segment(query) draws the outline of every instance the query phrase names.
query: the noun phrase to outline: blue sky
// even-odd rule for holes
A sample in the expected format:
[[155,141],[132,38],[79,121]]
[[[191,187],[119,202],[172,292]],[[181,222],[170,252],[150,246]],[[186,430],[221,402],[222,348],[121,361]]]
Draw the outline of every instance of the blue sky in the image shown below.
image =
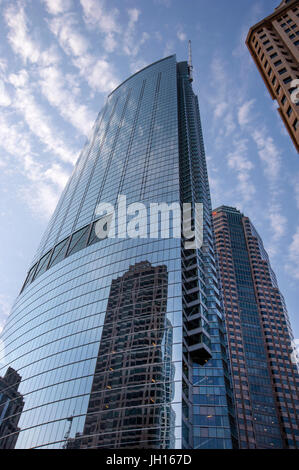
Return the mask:
[[256,69],[244,43],[249,27],[274,10],[280,0],[213,0],[73,0],[0,0],[0,228],[0,329],[21,286],[42,234],[86,138],[108,92],[137,70],[165,56],[176,53],[178,60],[187,60],[187,39],[193,40],[194,89],[199,95],[213,203],[215,207],[222,204],[233,205],[250,217],[263,238],[287,304],[295,335],[299,339],[298,297],[299,265],[299,158],[281,122],[277,111]]

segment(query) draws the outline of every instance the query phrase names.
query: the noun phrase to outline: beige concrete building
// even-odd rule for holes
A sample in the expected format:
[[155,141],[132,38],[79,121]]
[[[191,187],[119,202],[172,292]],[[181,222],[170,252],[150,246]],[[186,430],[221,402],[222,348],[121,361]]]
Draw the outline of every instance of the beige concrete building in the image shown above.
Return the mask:
[[[252,27],[251,27],[247,37],[246,44],[259,70],[273,100],[277,100],[279,106],[278,111],[291,137],[298,152],[299,152],[299,103],[296,103],[296,97],[299,98],[299,0],[283,0],[273,13]],[[294,80],[298,80],[295,84]]]

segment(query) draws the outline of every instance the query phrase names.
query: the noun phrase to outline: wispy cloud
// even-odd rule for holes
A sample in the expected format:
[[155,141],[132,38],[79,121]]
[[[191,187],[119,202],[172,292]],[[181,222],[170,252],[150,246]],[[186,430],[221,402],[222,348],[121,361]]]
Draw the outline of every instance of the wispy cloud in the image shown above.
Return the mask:
[[25,12],[24,7],[18,4],[15,4],[8,6],[4,13],[4,17],[7,25],[9,27],[8,40],[15,53],[21,56],[25,64],[30,63],[39,63],[44,65],[48,65],[57,62],[58,58],[54,51],[50,49],[43,51],[39,43],[33,40],[28,33],[29,29]]
[[3,150],[4,154],[8,154],[10,157],[7,163],[10,172],[15,171],[20,172],[24,177],[21,187],[15,187],[16,195],[22,198],[34,213],[41,215],[48,218],[54,209],[59,194],[63,188],[68,177],[68,172],[58,163],[53,162],[54,154],[49,161],[40,159],[40,156],[35,154],[32,143],[31,134],[25,130],[23,124],[12,124],[8,118],[1,114],[0,119],[0,146]]
[[52,32],[57,38],[61,47],[62,47],[66,54],[70,55],[79,56],[85,54],[89,48],[89,43],[85,36],[78,31],[78,24],[74,15],[70,14],[67,14],[62,16],[56,17],[49,21],[49,25]]
[[[67,14],[54,19],[49,22],[50,29],[57,39],[59,44],[65,53],[72,58],[72,63],[79,71],[81,76],[89,85],[93,90],[105,93],[110,91],[118,85],[119,81],[111,63],[105,58],[96,57],[89,52],[90,44],[84,36],[78,29],[78,23],[73,15]],[[70,102],[70,92],[60,89],[66,97],[65,101]],[[49,72],[44,71],[42,75],[49,75]],[[86,125],[90,126],[89,120],[87,120]],[[60,76],[60,84],[63,83]],[[81,113],[83,108],[81,105]],[[52,74],[54,69],[52,67]],[[59,109],[63,110],[63,107]],[[56,74],[58,73],[56,69]]]
[[106,33],[115,33],[120,31],[120,26],[118,22],[119,11],[117,8],[107,9],[106,4],[104,0],[80,0],[81,5],[83,9],[84,14],[84,18],[87,24],[91,25],[100,29],[101,32]]
[[224,136],[230,136],[236,129],[237,119],[234,115],[234,112],[236,100],[236,94],[232,92],[229,76],[227,73],[225,64],[222,59],[218,57],[213,57],[211,64],[211,72],[214,91],[209,97],[209,102],[214,110],[214,123],[217,123],[217,127],[219,130],[219,137]]
[[13,105],[18,112],[21,113],[31,132],[37,136],[43,145],[49,150],[58,156],[59,156],[62,161],[67,162],[74,163],[76,158],[76,154],[66,147],[65,143],[59,136],[60,132],[56,129],[53,126],[45,112],[37,102],[35,98],[27,87],[25,88],[17,88],[14,103]]
[[253,99],[243,103],[239,108],[238,111],[238,121],[240,126],[242,127],[248,125],[252,119],[252,109],[255,102],[255,100]]
[[7,90],[3,81],[3,80],[0,79],[0,106],[6,107],[11,105],[11,99],[9,94]]
[[298,226],[295,233],[292,238],[292,241],[289,247],[288,252],[288,260],[285,266],[285,267],[287,271],[294,279],[299,280],[299,226]]
[[71,8],[72,2],[71,0],[42,0],[42,1],[45,5],[48,12],[53,15],[57,15],[63,13],[67,11]]
[[127,10],[129,20],[123,36],[123,50],[126,55],[136,57],[139,51],[141,46],[149,39],[148,33],[144,32],[141,34],[140,38],[136,38],[136,25],[138,21],[139,17],[141,13],[137,8],[133,8]]
[[177,38],[182,42],[186,41],[187,37],[186,33],[184,32],[182,27],[179,27],[177,34]]
[[256,189],[252,181],[251,172],[253,170],[254,166],[248,157],[248,142],[245,138],[241,140],[234,140],[234,150],[227,155],[228,166],[236,172],[238,181],[237,188],[241,195],[244,202],[250,201],[256,192]]
[[[2,332],[4,325],[9,314],[10,313],[11,305],[12,302],[10,298],[5,295],[1,294],[0,295],[0,333]],[[0,347],[2,346],[0,343]]]
[[[27,19],[24,8],[9,7],[6,11],[5,16],[9,29],[8,38],[14,50],[26,61],[34,62],[38,65],[37,73],[40,77],[40,89],[50,104],[58,109],[62,117],[80,131],[87,135],[92,125],[94,115],[87,107],[76,100],[74,90],[69,87],[65,76],[58,67],[58,55],[50,49],[43,50],[40,44],[33,40],[30,35],[27,24]],[[10,81],[17,89],[16,97],[22,99],[24,96],[24,102],[17,102],[17,108],[24,113],[26,121],[33,132],[53,151],[58,154],[66,161],[72,161],[69,152],[65,152],[63,143],[58,139],[56,151],[54,150],[55,140],[54,131],[50,127],[49,120],[38,104],[34,102],[34,97],[29,95],[29,90],[24,88],[25,82],[28,82],[30,70],[23,70],[18,74],[10,75]],[[80,56],[86,52],[88,44],[80,34],[72,30],[67,20],[63,26],[61,18],[55,18],[51,24],[54,32],[57,36],[61,45],[68,53]],[[93,60],[93,68],[84,71],[88,76],[89,82],[95,83],[94,72],[96,65]],[[40,126],[36,126],[37,123],[35,117],[44,115],[45,120],[40,122]],[[99,84],[107,83],[111,76],[103,77]],[[35,56],[28,55],[31,48],[36,51]],[[15,21],[15,17],[21,22]],[[67,15],[67,19],[72,18]],[[31,125],[34,120],[34,126]]]
[[252,136],[257,146],[258,150],[258,154],[261,160],[265,166],[265,174],[270,181],[272,182],[277,180],[281,167],[281,155],[279,150],[275,144],[273,138],[269,136],[268,131],[264,128],[265,129],[256,129],[252,131]]
[[42,92],[52,106],[56,107],[63,118],[70,123],[81,132],[88,135],[94,120],[94,114],[89,110],[87,106],[80,103],[76,100],[73,90],[67,88],[66,78],[56,66],[50,66],[40,70],[40,78],[39,82],[41,87]]

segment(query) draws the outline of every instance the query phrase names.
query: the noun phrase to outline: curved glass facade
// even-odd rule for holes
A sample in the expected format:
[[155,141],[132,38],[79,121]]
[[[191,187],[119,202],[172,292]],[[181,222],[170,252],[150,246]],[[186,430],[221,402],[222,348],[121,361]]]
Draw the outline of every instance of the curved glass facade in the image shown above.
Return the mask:
[[[9,381],[9,376],[18,377],[17,398],[23,404],[10,413],[0,412],[0,418],[5,430],[0,436],[0,447],[31,448],[86,448],[90,447],[131,448],[231,448],[234,441],[234,426],[228,366],[210,216],[211,207],[197,100],[192,90],[187,63],[176,64],[176,56],[170,56],[144,69],[127,80],[111,93],[97,119],[91,135],[82,152],[40,244],[22,290],[15,303],[2,335],[1,367],[0,376],[5,378],[3,393],[17,386]],[[120,194],[126,195],[128,204],[135,202],[201,202],[204,207],[204,244],[200,250],[183,250],[180,238],[121,238],[97,240],[93,232],[97,205],[102,201],[115,205]]]

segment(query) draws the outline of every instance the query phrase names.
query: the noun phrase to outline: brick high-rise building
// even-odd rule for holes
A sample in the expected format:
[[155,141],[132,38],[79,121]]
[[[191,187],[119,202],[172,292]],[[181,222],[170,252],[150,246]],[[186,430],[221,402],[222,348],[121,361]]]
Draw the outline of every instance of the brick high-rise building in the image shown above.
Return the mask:
[[14,449],[20,430],[18,426],[19,418],[24,406],[24,401],[23,396],[19,393],[18,389],[22,378],[14,369],[9,367],[4,377],[0,377],[0,449]]
[[291,137],[298,152],[299,152],[299,103],[295,104],[296,93],[292,93],[298,88],[298,84],[294,87],[292,84],[293,80],[299,79],[299,0],[284,0],[275,10],[272,14],[268,16],[254,26],[250,28],[247,38],[246,43],[273,100],[277,100],[279,106],[278,111]]
[[299,448],[298,422],[299,418],[299,396],[298,389],[299,383],[298,368],[293,355],[293,338],[284,299],[278,287],[276,278],[261,239],[250,220],[234,208],[223,206],[213,211],[213,219],[225,311],[237,416],[240,448]]

